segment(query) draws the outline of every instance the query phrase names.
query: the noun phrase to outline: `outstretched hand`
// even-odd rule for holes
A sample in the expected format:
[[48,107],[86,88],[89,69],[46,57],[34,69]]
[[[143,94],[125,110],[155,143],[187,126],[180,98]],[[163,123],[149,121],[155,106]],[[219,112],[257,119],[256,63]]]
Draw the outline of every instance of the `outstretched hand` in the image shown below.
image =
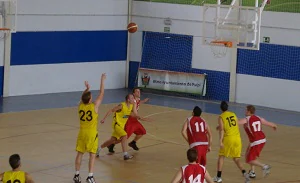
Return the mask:
[[90,85],[89,85],[88,81],[85,81],[84,83],[87,89],[90,89]]
[[101,76],[101,80],[105,80],[106,78],[106,73],[103,73]]
[[106,121],[103,119],[99,122],[102,124]]

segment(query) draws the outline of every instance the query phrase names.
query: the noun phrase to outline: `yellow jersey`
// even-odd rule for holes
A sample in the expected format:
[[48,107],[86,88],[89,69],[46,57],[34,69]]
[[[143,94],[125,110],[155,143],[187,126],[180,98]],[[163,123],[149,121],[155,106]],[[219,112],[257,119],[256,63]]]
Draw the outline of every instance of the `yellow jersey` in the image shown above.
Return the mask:
[[96,113],[95,108],[95,107],[94,103],[84,104],[85,103],[80,103],[78,108],[78,112],[80,121],[80,129],[83,130],[97,130],[98,120],[98,113]]
[[133,104],[130,104],[128,108],[127,104],[124,102],[121,103],[122,107],[122,110],[119,112],[115,112],[114,120],[113,125],[113,127],[116,123],[117,124],[123,128],[124,128],[129,116],[130,116],[131,113],[133,108]]
[[235,113],[228,111],[224,111],[220,116],[223,122],[224,133],[224,137],[229,136],[240,136],[239,126],[238,124],[238,120]]
[[5,183],[25,183],[26,178],[25,173],[26,172],[20,171],[7,171],[6,173],[5,171],[2,182]]

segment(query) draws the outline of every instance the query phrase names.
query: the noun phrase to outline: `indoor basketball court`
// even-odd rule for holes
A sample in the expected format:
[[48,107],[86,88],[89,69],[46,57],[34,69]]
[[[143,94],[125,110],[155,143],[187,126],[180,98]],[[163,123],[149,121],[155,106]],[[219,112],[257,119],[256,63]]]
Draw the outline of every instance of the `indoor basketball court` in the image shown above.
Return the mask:
[[[130,154],[134,155],[133,159],[124,162],[120,143],[115,146],[116,154],[108,155],[108,148],[102,149],[100,157],[96,159],[94,175],[96,181],[102,183],[169,183],[180,167],[187,164],[186,152],[189,148],[188,144],[181,135],[182,126],[187,117],[191,116],[192,110],[196,104],[202,108],[202,116],[212,128],[213,138],[212,150],[207,155],[207,169],[212,177],[216,176],[219,145],[219,135],[216,129],[219,111],[219,102],[223,96],[230,101],[230,110],[237,113],[237,117],[243,117],[245,105],[235,103],[237,83],[237,55],[237,49],[260,51],[261,35],[261,26],[263,10],[269,0],[263,0],[261,4],[256,0],[253,6],[239,6],[240,0],[232,0],[231,4],[223,5],[220,0],[213,4],[204,4],[201,10],[202,26],[200,43],[211,49],[212,58],[229,58],[227,69],[228,73],[222,70],[221,75],[214,77],[218,80],[210,83],[210,73],[201,67],[201,74],[191,68],[184,70],[186,65],[190,67],[193,63],[183,64],[183,57],[187,55],[191,61],[192,55],[177,53],[179,57],[176,69],[181,71],[169,71],[174,63],[162,65],[170,78],[173,72],[175,79],[182,72],[190,78],[195,77],[194,82],[203,85],[201,91],[196,86],[198,99],[187,98],[195,93],[188,91],[183,87],[178,87],[183,97],[155,94],[151,93],[151,89],[158,89],[149,85],[151,71],[165,73],[162,68],[150,68],[158,66],[152,52],[159,52],[165,45],[158,47],[153,41],[155,37],[167,45],[172,45],[167,41],[178,38],[182,40],[186,39],[186,44],[190,46],[187,52],[193,50],[192,36],[182,37],[171,34],[159,36],[149,30],[141,30],[138,24],[131,22],[131,14],[128,19],[126,34],[130,31],[129,37],[140,30],[146,32],[140,37],[143,52],[134,72],[130,73],[126,58],[126,72],[119,73],[111,77],[117,82],[125,77],[125,87],[132,80],[135,86],[142,88],[142,98],[149,97],[151,102],[140,106],[139,115],[150,118],[152,122],[142,122],[148,132],[137,144],[140,150],[136,151],[128,147]],[[12,76],[10,58],[12,33],[17,33],[17,1],[7,0],[0,0],[0,41],[4,51],[3,70],[3,96],[7,97],[0,100],[0,173],[11,169],[8,162],[9,156],[16,153],[20,154],[22,165],[21,169],[29,173],[36,183],[71,183],[75,172],[76,142],[79,129],[79,123],[77,106],[81,93],[56,94],[52,92],[44,95],[33,95],[20,96],[18,85],[24,80],[16,80],[14,87],[10,86]],[[293,183],[300,182],[299,170],[300,166],[300,148],[297,142],[300,137],[300,113],[261,107],[257,107],[257,113],[266,119],[279,125],[276,132],[267,127],[262,127],[267,137],[267,143],[262,152],[260,160],[272,166],[270,176],[263,178],[261,169],[256,168],[256,178],[250,182],[257,183]],[[99,110],[99,121],[113,107],[123,101],[125,95],[132,91],[121,89],[108,90],[104,95],[104,101]],[[244,183],[244,177],[231,159],[225,159],[222,176],[223,183]],[[112,133],[111,125],[112,119],[112,114],[104,124],[98,124],[99,145],[110,138]],[[242,161],[246,170],[251,168],[245,164],[245,151],[248,145],[248,139],[242,126],[240,129],[243,146]],[[86,153],[81,165],[80,175],[83,183],[88,175],[88,154]],[[42,81],[50,85],[66,78],[60,75],[70,69],[66,67],[57,72],[52,68],[50,74],[59,75],[56,81]],[[118,69],[119,65],[100,68],[92,65],[88,69],[99,72],[98,68],[114,74],[111,70]],[[72,82],[82,76],[75,76],[85,66],[81,67],[68,76]],[[26,70],[21,77],[25,77],[30,73],[39,73],[43,76],[48,74],[40,70],[33,72]],[[219,87],[213,86],[224,82],[225,75],[228,79],[228,87],[223,85]],[[165,25],[171,25],[170,19],[165,19]],[[24,65],[23,63],[14,67],[15,71]],[[56,14],[47,13],[45,17],[56,16]],[[32,87],[37,82],[31,82],[27,87]],[[166,88],[167,92],[173,92],[172,87]],[[10,90],[15,90],[14,96],[10,96]],[[68,17],[79,16],[73,12]],[[31,41],[25,40],[29,43],[24,47],[30,47]],[[180,45],[184,47],[185,45],[174,43],[174,47]],[[88,17],[82,11],[80,16]],[[63,44],[61,34],[58,40]],[[116,18],[122,14],[111,15]],[[136,52],[141,51],[133,46]],[[34,15],[29,13],[26,18]],[[229,94],[220,93],[224,90]],[[145,68],[145,63],[151,66]],[[153,63],[146,63],[150,59]],[[95,79],[94,75],[88,79]],[[79,91],[78,87],[72,91]],[[135,136],[133,134],[128,143]],[[167,61],[161,58],[160,62]],[[125,42],[129,48],[126,37]],[[140,19],[145,18],[141,14]],[[127,13],[131,11],[130,6]],[[213,98],[216,94],[218,98]],[[153,19],[158,17],[149,17]],[[58,62],[53,64],[62,64]]]
[[[37,110],[32,111],[5,113],[0,115],[1,119],[0,134],[1,147],[0,170],[6,170],[10,168],[8,164],[8,158],[11,154],[16,152],[20,153],[22,160],[22,169],[28,171],[34,178],[38,182],[48,183],[59,182],[72,182],[72,178],[74,173],[74,162],[76,154],[75,150],[76,138],[79,128],[78,118],[75,107],[69,108]],[[116,146],[116,155],[107,155],[108,150],[106,148],[102,150],[100,158],[96,159],[94,175],[97,181],[108,183],[140,183],[163,182],[170,182],[179,167],[187,163],[185,151],[189,148],[181,135],[181,128],[185,118],[191,115],[191,111],[182,109],[145,104],[140,109],[141,116],[147,116],[153,120],[152,122],[144,122],[147,133],[138,144],[140,148],[140,151],[135,151],[130,148],[130,153],[134,155],[133,159],[124,162],[120,144]],[[252,182],[269,183],[281,183],[300,182],[300,178],[298,172],[300,162],[298,156],[300,149],[291,139],[298,139],[300,130],[298,127],[279,125],[277,131],[264,127],[268,142],[264,149],[260,159],[272,166],[271,173],[267,178],[263,179],[261,171],[257,169],[257,178]],[[212,129],[213,137],[213,143],[212,150],[207,156],[207,168],[211,175],[215,177],[218,152],[218,133],[215,129],[218,115],[204,112],[203,116],[209,124]],[[231,159],[226,159],[224,165],[223,176],[223,182],[240,183],[244,181],[242,176]],[[112,118],[110,116],[104,124],[99,124],[99,143],[103,142],[111,136],[111,122]],[[81,174],[83,179],[87,174],[88,155],[86,154],[82,163]],[[106,111],[116,104],[103,104],[100,109],[100,118],[104,115]],[[247,140],[243,128],[240,128],[243,139],[243,155],[247,144]]]

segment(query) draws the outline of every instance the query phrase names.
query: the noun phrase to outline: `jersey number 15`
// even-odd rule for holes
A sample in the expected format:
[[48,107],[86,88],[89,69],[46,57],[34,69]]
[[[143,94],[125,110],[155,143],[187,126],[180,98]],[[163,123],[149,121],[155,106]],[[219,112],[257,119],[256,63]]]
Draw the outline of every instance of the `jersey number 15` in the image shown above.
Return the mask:
[[226,120],[228,121],[229,125],[229,127],[236,126],[236,119],[235,121],[234,116],[229,116],[231,117],[227,117]]

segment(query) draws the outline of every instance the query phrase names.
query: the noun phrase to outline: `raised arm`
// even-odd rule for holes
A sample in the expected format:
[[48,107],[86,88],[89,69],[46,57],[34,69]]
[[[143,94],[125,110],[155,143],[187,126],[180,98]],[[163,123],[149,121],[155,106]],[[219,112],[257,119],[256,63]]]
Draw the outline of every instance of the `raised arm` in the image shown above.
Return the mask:
[[218,131],[219,129],[219,143],[221,148],[223,148],[223,142],[224,134],[224,130],[223,121],[221,117],[219,117],[218,122],[219,126]]
[[211,149],[212,143],[212,133],[210,128],[208,124],[206,124],[207,126],[207,131],[208,143],[209,143],[208,147],[208,151],[212,150]]
[[263,118],[260,118],[262,124],[270,127],[274,129],[275,131],[277,129],[277,125],[274,123],[268,121]]
[[145,98],[144,100],[140,100],[140,104],[143,104],[148,102],[149,100],[149,98]]
[[94,103],[95,103],[95,109],[97,112],[99,107],[102,102],[104,95],[104,82],[106,78],[106,74],[105,73],[101,75],[100,87],[100,91]]
[[112,113],[117,112],[121,110],[122,110],[122,106],[120,103],[119,105],[114,107],[113,109],[109,110],[101,121],[101,123],[104,123],[107,117],[111,115]]
[[179,169],[173,178],[171,182],[172,183],[180,183],[182,179],[182,171],[183,170]]
[[239,119],[238,122],[239,125],[243,125],[247,123],[247,119],[245,118],[241,118],[243,119]]
[[34,183],[34,182],[31,176],[27,173],[25,173],[25,180],[26,178],[25,183]]
[[187,142],[189,142],[188,139],[187,132],[188,124],[188,120],[187,118],[182,128],[182,132],[181,130],[182,135]]
[[5,173],[1,173],[0,176],[0,181],[2,181],[4,174]]

